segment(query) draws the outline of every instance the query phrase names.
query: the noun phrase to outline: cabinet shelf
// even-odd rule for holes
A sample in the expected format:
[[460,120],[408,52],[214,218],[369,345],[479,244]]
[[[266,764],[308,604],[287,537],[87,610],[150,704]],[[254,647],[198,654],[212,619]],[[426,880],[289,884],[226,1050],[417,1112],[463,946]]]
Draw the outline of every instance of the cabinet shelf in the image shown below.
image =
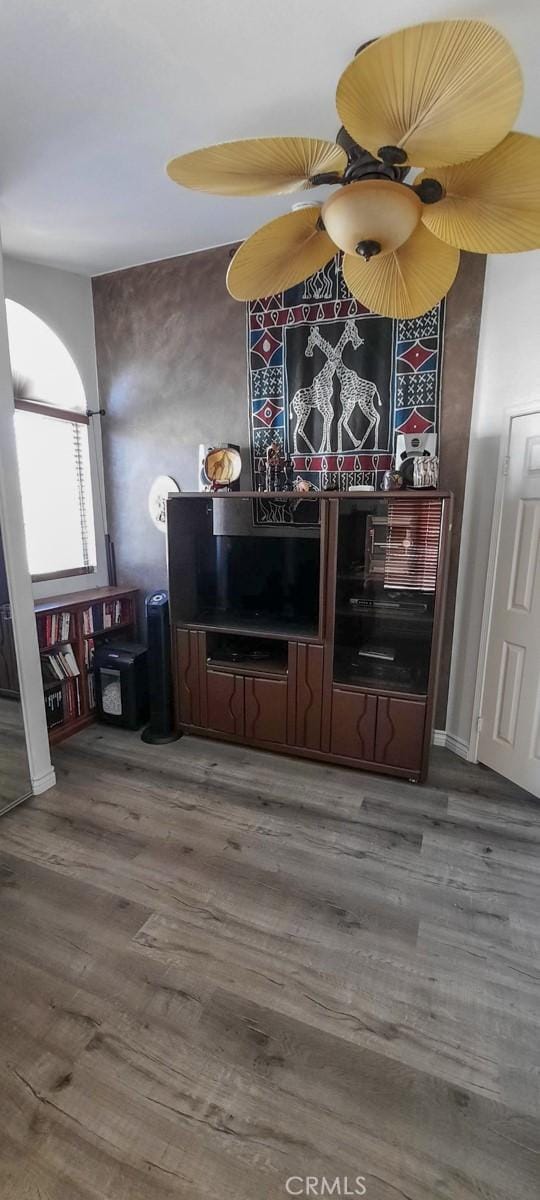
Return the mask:
[[116,624],[107,628],[103,628],[86,633],[83,633],[83,639],[87,640],[109,634],[118,632],[132,627],[134,621],[129,621]]
[[236,618],[228,613],[220,619],[206,614],[198,614],[193,620],[176,626],[228,634],[239,634],[247,636],[252,635],[263,638],[281,638],[315,642],[319,641],[317,630],[313,626],[302,623],[286,622],[282,620],[273,620],[267,617],[258,619]]
[[[432,617],[428,612],[414,612],[398,608],[385,610],[370,608],[363,609],[352,606],[341,606],[336,607],[336,617],[347,619],[362,619],[366,621],[383,621],[387,622],[398,621],[403,629],[403,621],[414,626],[416,632],[419,626],[424,626],[427,632],[431,629]],[[405,637],[406,630],[402,629]]]
[[40,645],[38,646],[40,654],[46,654],[54,652],[61,649],[63,647],[70,644],[72,639],[68,638],[61,641],[56,642],[45,645]]
[[427,691],[402,690],[399,686],[382,686],[375,684],[373,680],[363,680],[359,679],[352,682],[344,676],[339,678],[334,677],[334,686],[340,690],[357,694],[359,693],[372,695],[414,700],[415,701],[427,701]]
[[371,677],[350,672],[335,670],[333,683],[341,688],[353,691],[377,695],[394,696],[418,700],[425,700],[427,696],[425,688],[419,687],[417,690],[409,684],[392,681],[375,680]]
[[287,662],[278,663],[269,659],[255,662],[249,659],[239,659],[233,662],[210,656],[207,660],[208,669],[245,675],[284,678],[288,673]]

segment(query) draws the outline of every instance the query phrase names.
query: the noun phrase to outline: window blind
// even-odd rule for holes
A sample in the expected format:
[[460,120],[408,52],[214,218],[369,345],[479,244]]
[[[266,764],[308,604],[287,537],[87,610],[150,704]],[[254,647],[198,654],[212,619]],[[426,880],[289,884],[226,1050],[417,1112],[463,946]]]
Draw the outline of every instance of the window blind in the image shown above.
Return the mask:
[[442,512],[442,501],[438,499],[420,499],[416,497],[410,500],[390,501],[388,505],[388,526],[386,556],[384,570],[384,586],[388,588],[405,588],[427,592],[435,592],[438,565]]
[[55,412],[45,415],[37,406],[37,412],[17,401],[15,424],[28,560],[31,575],[36,579],[89,572],[95,567],[95,546],[89,461],[88,424],[75,419],[62,419]]

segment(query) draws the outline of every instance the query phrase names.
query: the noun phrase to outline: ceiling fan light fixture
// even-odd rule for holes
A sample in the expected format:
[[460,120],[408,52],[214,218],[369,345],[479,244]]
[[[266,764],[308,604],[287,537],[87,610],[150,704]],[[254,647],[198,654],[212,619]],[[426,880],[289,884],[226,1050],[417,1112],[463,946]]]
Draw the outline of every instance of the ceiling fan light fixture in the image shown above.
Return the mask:
[[327,233],[335,244],[346,253],[358,254],[367,259],[375,254],[385,255],[401,246],[412,234],[420,221],[422,209],[421,201],[414,191],[402,184],[382,179],[367,179],[349,185],[332,194],[323,206],[322,216]]

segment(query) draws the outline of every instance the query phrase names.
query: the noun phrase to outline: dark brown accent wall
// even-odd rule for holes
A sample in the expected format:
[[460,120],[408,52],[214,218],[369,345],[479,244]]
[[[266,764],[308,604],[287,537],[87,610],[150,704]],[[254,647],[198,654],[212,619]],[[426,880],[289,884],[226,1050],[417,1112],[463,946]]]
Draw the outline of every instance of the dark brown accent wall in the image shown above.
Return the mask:
[[[157,474],[172,475],[184,490],[197,488],[197,451],[199,443],[233,442],[241,445],[245,467],[242,486],[249,486],[247,380],[245,307],[231,299],[224,285],[231,247],[222,247],[95,277],[93,285],[99,396],[107,415],[103,418],[104,460],[109,530],[115,544],[119,583],[136,585],[144,594],[166,583],[165,537],[150,521],[146,502],[151,483]],[[461,519],[485,259],[479,256],[463,255],[459,274],[447,302],[441,438],[441,486],[451,488],[457,497],[450,576],[450,586],[436,726],[444,729]]]
[[463,253],[457,278],[447,298],[442,386],[439,450],[440,460],[440,487],[454,492],[454,512],[450,554],[446,614],[442,644],[438,695],[435,714],[435,729],[445,729],[459,555],[471,417],[486,260],[485,256]]

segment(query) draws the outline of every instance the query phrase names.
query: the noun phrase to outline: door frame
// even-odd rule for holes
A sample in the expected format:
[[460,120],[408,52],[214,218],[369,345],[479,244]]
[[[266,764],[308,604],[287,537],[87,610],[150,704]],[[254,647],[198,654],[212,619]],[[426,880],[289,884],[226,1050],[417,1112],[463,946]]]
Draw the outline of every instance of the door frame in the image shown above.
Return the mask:
[[509,457],[513,421],[520,417],[540,413],[540,399],[531,402],[514,405],[505,409],[503,413],[497,472],[497,481],[494,502],[482,621],[479,648],[477,672],[469,746],[468,761],[477,762],[487,662],[487,650],[491,626],[503,509],[506,487],[507,473],[506,468]]

